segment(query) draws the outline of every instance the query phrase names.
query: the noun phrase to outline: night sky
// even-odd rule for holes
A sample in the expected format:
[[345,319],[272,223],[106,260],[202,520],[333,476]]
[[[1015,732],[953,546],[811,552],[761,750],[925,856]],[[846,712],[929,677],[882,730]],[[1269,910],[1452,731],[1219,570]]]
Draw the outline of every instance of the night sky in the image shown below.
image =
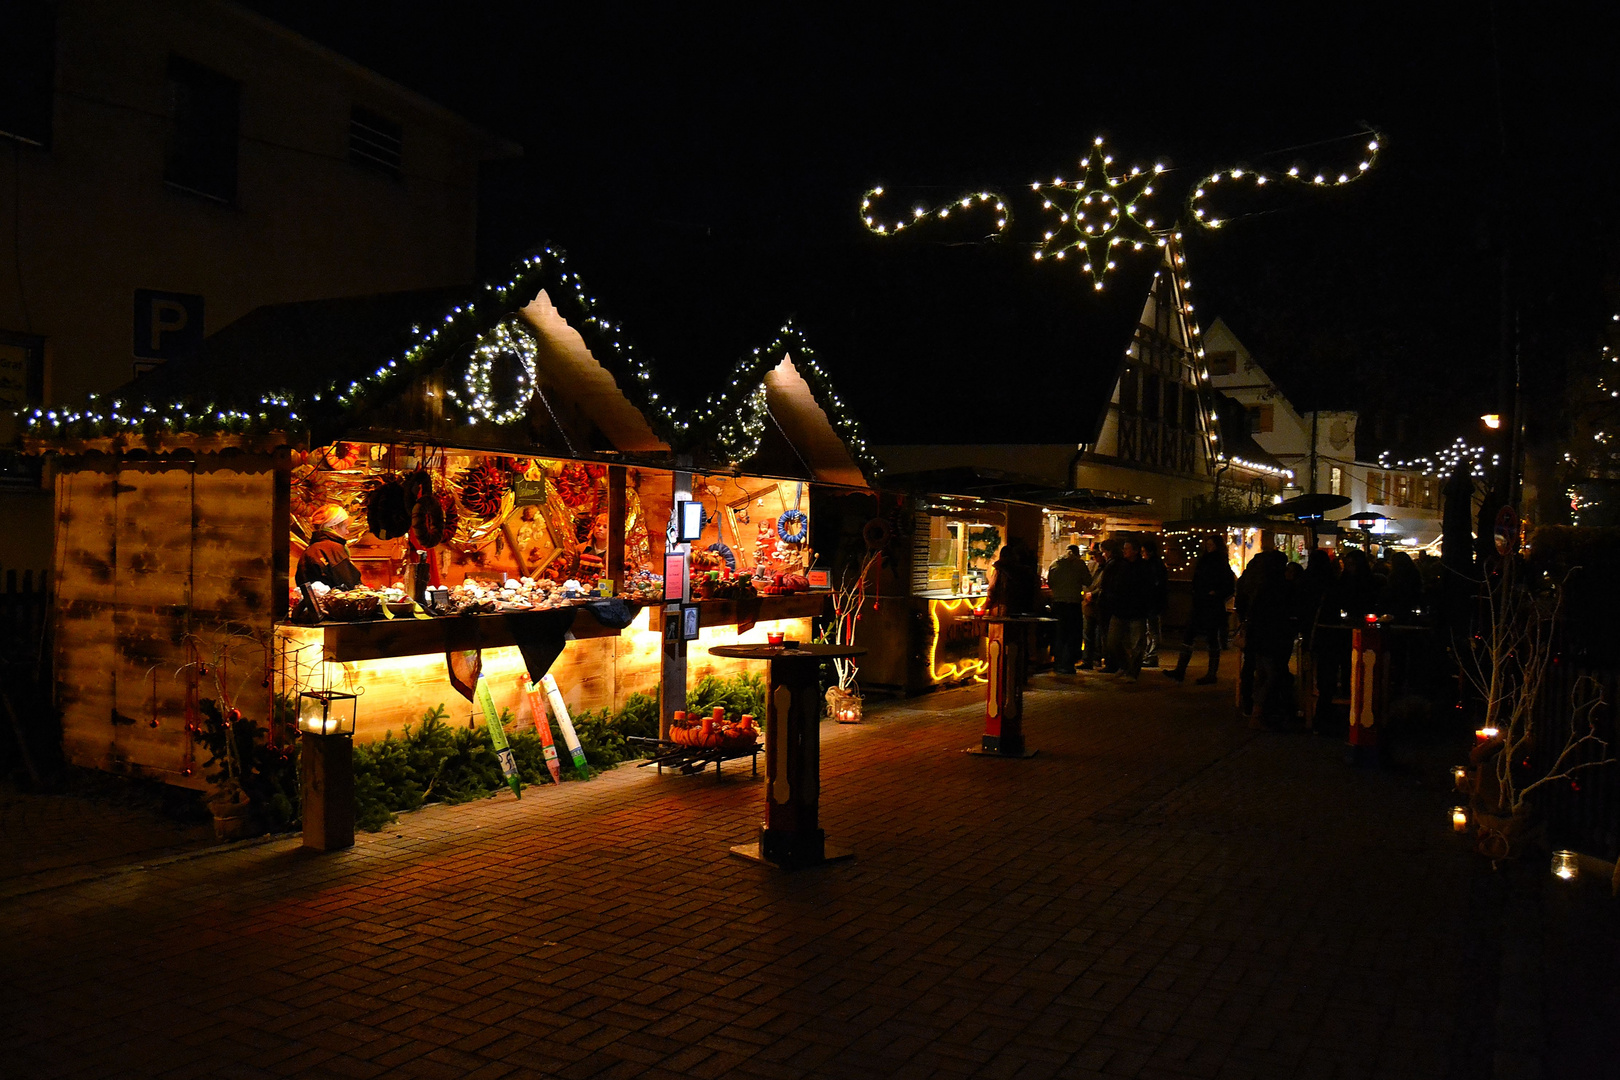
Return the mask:
[[[1534,393],[1551,402],[1571,352],[1592,348],[1619,299],[1613,295],[1617,92],[1613,16],[1596,22],[1587,7],[1371,4],[1296,5],[1119,5],[1129,16],[1072,3],[1040,13],[987,5],[979,16],[947,17],[926,8],[842,18],[819,5],[669,6],[647,10],[601,5],[255,0],[253,7],[526,146],[524,160],[488,170],[479,252],[486,273],[543,239],[566,245],[587,282],[610,283],[645,249],[680,246],[882,243],[861,230],[855,210],[869,185],[933,187],[943,196],[983,185],[1010,192],[1074,168],[1095,134],[1105,133],[1118,162],[1170,163],[1165,192],[1215,166],[1321,164],[1335,173],[1357,161],[1354,136],[1365,122],[1383,131],[1385,155],[1367,179],[1336,191],[1282,191],[1217,233],[1193,233],[1187,247],[1200,320],[1222,314],[1301,406],[1354,407],[1392,418],[1407,415],[1406,444],[1420,450],[1446,441],[1494,403],[1502,321],[1501,248],[1509,242],[1525,365]],[[1168,196],[1156,204],[1163,219],[1177,206]]]

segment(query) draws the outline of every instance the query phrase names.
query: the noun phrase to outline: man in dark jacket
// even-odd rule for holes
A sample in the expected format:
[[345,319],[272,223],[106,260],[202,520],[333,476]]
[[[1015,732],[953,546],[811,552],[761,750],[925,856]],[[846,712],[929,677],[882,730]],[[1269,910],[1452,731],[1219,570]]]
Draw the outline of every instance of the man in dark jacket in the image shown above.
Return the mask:
[[1133,541],[1122,542],[1119,558],[1110,560],[1103,574],[1101,589],[1110,618],[1108,637],[1108,661],[1120,674],[1133,680],[1138,678],[1142,664],[1146,622],[1150,606],[1150,588],[1141,563],[1139,546]]
[[1201,686],[1216,683],[1220,663],[1223,633],[1227,616],[1226,602],[1234,594],[1235,582],[1225,545],[1215,534],[1205,534],[1201,542],[1201,551],[1194,564],[1192,580],[1192,609],[1176,668],[1164,674],[1178,682],[1183,680],[1191,659],[1197,636],[1207,636],[1208,671],[1195,682]]
[[1092,573],[1092,584],[1085,594],[1083,609],[1085,624],[1085,645],[1084,658],[1078,666],[1082,670],[1105,667],[1108,618],[1105,601],[1101,593],[1100,583],[1107,565],[1112,559],[1111,553],[1103,544],[1094,544],[1092,550],[1096,563]]
[[1091,583],[1091,571],[1081,556],[1077,545],[1069,545],[1066,554],[1049,567],[1047,578],[1053,612],[1058,620],[1057,632],[1054,643],[1054,672],[1061,674],[1073,674],[1081,653],[1084,631],[1082,608],[1085,594]]

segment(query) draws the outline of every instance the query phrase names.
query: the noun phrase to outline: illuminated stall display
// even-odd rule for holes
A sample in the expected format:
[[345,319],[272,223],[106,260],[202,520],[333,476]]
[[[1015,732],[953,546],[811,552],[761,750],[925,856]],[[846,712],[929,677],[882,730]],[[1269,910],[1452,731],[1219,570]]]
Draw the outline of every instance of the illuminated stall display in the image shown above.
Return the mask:
[[[256,312],[208,339],[202,352],[143,376],[118,399],[29,415],[27,447],[54,456],[58,507],[55,669],[68,760],[197,787],[205,783],[199,733],[209,707],[257,718],[276,747],[295,738],[298,694],[311,690],[360,695],[362,706],[342,719],[363,743],[457,700],[447,654],[477,658],[463,695],[468,719],[504,710],[527,723],[530,680],[552,673],[570,710],[618,707],[636,692],[683,699],[686,681],[747,668],[708,649],[766,631],[808,641],[828,594],[808,592],[815,501],[829,487],[861,489],[872,458],[802,338],[790,327],[739,363],[725,389],[686,411],[662,396],[650,364],[603,313],[558,251],[525,257],[508,279],[459,295],[444,291],[285,305]],[[683,555],[697,638],[680,641],[676,667],[664,642],[664,555]],[[682,544],[670,521],[678,491],[693,504],[696,539]],[[767,414],[773,440],[762,454]]]

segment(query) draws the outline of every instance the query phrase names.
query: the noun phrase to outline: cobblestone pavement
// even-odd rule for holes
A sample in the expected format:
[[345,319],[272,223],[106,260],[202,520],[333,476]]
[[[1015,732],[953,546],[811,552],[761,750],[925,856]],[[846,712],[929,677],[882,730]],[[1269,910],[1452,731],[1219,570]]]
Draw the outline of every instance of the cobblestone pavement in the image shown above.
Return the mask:
[[0,967],[8,1003],[0,1013],[6,1075],[44,1077],[886,1077],[1488,1077],[1494,973],[1480,940],[1483,864],[1447,829],[1443,777],[1345,768],[1340,745],[1310,736],[1251,732],[1232,714],[1230,687],[1174,687],[1147,671],[1138,687],[1095,676],[1042,681],[1026,699],[1032,760],[990,760],[960,753],[977,741],[983,707],[965,692],[887,706],[859,727],[823,726],[823,822],[833,843],[855,849],[857,860],[789,875],[727,856],[727,846],[751,839],[764,796],[746,767],[689,778],[624,766],[594,781],[411,814],[347,852],[314,856],[288,839],[0,900]]

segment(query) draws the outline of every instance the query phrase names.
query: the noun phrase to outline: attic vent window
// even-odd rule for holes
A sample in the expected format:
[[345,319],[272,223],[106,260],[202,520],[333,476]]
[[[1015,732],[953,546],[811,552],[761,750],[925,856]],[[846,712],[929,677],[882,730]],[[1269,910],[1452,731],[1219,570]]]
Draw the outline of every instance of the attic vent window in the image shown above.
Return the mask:
[[357,165],[384,173],[393,178],[398,179],[402,172],[402,127],[397,123],[369,110],[355,105],[351,113],[349,144],[349,159]]

